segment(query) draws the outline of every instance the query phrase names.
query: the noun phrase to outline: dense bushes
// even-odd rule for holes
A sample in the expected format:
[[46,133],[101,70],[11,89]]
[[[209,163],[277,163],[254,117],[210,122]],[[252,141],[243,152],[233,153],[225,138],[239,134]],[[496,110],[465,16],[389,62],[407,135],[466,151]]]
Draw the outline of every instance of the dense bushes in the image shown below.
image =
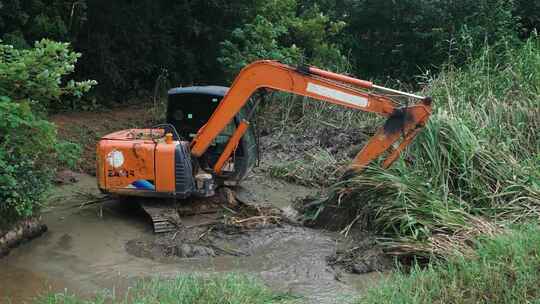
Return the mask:
[[468,56],[467,52],[480,50],[485,42],[494,43],[517,32],[522,39],[531,35],[538,26],[540,18],[537,1],[475,0],[402,0],[350,0],[330,1],[326,0],[174,1],[120,1],[13,0],[2,2],[0,13],[0,39],[20,47],[30,47],[34,41],[44,37],[56,40],[69,41],[86,56],[81,60],[78,75],[100,80],[99,90],[110,98],[99,100],[109,103],[111,94],[122,99],[151,90],[158,75],[166,68],[173,84],[194,84],[223,83],[242,65],[256,58],[274,58],[296,64],[303,62],[343,71],[347,66],[343,56],[352,64],[348,70],[364,78],[383,78],[389,76],[403,80],[410,80],[424,70],[437,68],[449,59],[460,65]]
[[77,155],[78,147],[57,139],[55,126],[44,119],[46,111],[57,103],[82,96],[96,82],[90,81],[79,82],[71,81],[65,83],[62,78],[73,72],[75,63],[80,55],[69,50],[67,44],[44,40],[36,43],[33,49],[17,50],[10,45],[0,44],[0,215],[0,227],[19,218],[31,216],[40,206],[42,197],[49,186],[55,169],[59,164],[73,165]]
[[348,69],[348,62],[339,45],[330,42],[332,38],[339,34],[346,23],[339,21],[333,21],[316,6],[300,11],[300,1],[294,0],[286,0],[282,1],[268,1],[255,9],[256,17],[232,31],[231,38],[221,43],[221,56],[218,60],[228,74],[229,78],[233,78],[244,66],[256,60],[265,59],[279,60],[281,62],[294,65],[302,63],[315,65],[342,71]]
[[15,103],[9,97],[3,96],[0,102],[0,111],[2,118],[0,122],[0,174],[0,212],[2,224],[20,217],[30,216],[36,208],[43,193],[50,183],[50,176],[52,169],[48,168],[49,156],[55,142],[53,125],[44,120],[36,118],[32,113],[28,103]]

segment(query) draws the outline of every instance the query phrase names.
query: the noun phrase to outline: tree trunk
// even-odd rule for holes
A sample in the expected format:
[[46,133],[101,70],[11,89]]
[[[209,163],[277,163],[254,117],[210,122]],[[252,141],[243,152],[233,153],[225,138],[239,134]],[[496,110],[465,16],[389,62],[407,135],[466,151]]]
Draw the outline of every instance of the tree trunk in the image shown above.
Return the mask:
[[15,247],[23,241],[30,240],[41,235],[47,230],[47,226],[42,223],[41,217],[35,217],[19,221],[6,231],[0,231],[0,257],[7,255],[11,249]]

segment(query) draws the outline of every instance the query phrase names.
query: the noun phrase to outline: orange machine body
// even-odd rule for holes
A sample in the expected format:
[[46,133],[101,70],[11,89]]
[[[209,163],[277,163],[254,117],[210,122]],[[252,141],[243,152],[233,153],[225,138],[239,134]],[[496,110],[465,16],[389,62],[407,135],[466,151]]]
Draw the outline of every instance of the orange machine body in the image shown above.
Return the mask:
[[119,194],[142,195],[159,193],[172,196],[176,196],[175,179],[175,152],[180,142],[176,141],[167,141],[162,130],[142,129],[131,129],[112,133],[102,138],[97,145],[97,172],[99,188],[108,192],[114,192]]

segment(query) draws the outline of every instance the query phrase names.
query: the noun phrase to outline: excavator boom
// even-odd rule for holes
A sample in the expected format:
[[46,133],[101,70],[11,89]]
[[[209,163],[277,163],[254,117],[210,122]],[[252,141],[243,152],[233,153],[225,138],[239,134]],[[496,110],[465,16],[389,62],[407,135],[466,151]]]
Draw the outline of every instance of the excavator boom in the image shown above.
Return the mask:
[[[252,94],[260,88],[266,88],[296,94],[358,110],[375,113],[388,118],[384,126],[380,128],[372,138],[356,156],[349,168],[353,171],[358,172],[384,152],[391,149],[393,144],[403,136],[401,144],[395,149],[391,151],[383,166],[388,167],[394,162],[428,120],[431,113],[431,98],[419,96],[375,85],[371,82],[322,70],[314,67],[296,68],[274,61],[263,60],[255,62],[247,66],[241,71],[224,97],[208,121],[199,131],[191,143],[191,154],[195,157],[200,157],[205,153],[212,141],[216,138],[247,102]],[[385,92],[421,100],[418,104],[403,108],[389,98],[373,92]],[[215,173],[220,173],[220,164],[229,157],[231,152],[237,144],[241,134],[234,134],[231,138],[217,165],[214,169]],[[236,132],[242,132],[244,128],[239,128]]]

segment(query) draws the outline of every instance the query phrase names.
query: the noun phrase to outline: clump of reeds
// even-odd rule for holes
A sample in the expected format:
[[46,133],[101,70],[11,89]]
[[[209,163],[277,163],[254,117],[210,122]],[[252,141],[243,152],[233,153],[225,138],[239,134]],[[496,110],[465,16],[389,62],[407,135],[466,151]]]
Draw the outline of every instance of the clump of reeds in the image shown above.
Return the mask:
[[429,94],[434,96],[436,110],[425,129],[415,141],[406,155],[389,170],[380,170],[375,165],[352,179],[337,183],[330,189],[328,198],[320,207],[319,214],[326,204],[340,204],[365,215],[364,225],[380,234],[391,253],[426,256],[431,255],[439,256],[456,251],[463,253],[469,251],[459,243],[468,243],[465,235],[476,235],[488,231],[497,231],[490,222],[507,221],[513,222],[540,218],[540,131],[540,42],[536,37],[517,48],[508,48],[496,61],[489,46],[479,57],[463,68],[448,67],[437,78],[429,80]]

